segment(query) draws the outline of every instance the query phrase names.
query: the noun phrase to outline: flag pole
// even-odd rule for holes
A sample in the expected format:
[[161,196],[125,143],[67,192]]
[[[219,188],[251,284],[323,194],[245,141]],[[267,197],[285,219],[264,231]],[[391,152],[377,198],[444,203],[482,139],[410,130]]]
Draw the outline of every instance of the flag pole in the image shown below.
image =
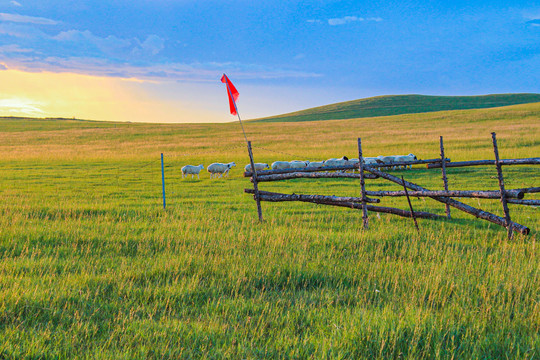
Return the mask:
[[258,182],[257,173],[255,168],[252,150],[251,143],[247,138],[239,112],[233,95],[230,89],[228,77],[223,74],[227,80],[225,81],[229,97],[233,104],[242,129],[243,134],[247,145],[249,157],[250,157],[250,161],[252,172],[252,178],[254,186],[254,194],[257,205],[258,216],[260,222],[264,222],[263,217],[259,191],[258,188]]

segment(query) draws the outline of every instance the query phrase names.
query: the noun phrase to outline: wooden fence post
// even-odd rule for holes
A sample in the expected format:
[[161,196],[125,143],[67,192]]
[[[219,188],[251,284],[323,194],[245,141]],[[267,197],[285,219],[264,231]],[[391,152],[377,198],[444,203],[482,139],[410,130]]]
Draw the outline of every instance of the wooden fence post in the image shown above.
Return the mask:
[[408,203],[411,213],[411,217],[412,217],[416,228],[418,233],[420,232],[418,224],[416,218],[408,192],[406,185],[405,187],[405,182],[403,176],[401,176],[402,182],[403,182],[403,186],[407,199]]
[[498,180],[501,194],[501,202],[503,207],[507,229],[508,239],[512,239],[512,229],[509,209],[507,203],[507,199],[504,184],[503,174],[502,171],[502,167],[499,161],[499,156],[497,143],[496,136],[496,132],[491,132],[493,144],[495,157],[495,163],[497,171],[498,176]]
[[255,194],[255,199],[257,204],[257,208],[259,220],[261,222],[263,222],[263,218],[259,192],[258,187],[257,173],[255,168],[253,156],[252,152],[251,141],[248,141],[248,151],[253,175],[252,176],[254,187]]
[[365,181],[364,174],[364,166],[362,150],[361,142],[361,138],[358,138],[359,165],[360,179],[362,203],[362,212],[363,224],[363,228],[367,230],[369,225],[368,221],[368,217],[366,199]]
[[[445,156],[443,140],[443,136],[440,136],[440,148],[441,154],[440,152],[441,159],[442,177],[445,191],[449,191],[448,184],[448,183],[446,171],[446,160]],[[450,206],[449,204],[445,204],[447,218],[451,220]]]

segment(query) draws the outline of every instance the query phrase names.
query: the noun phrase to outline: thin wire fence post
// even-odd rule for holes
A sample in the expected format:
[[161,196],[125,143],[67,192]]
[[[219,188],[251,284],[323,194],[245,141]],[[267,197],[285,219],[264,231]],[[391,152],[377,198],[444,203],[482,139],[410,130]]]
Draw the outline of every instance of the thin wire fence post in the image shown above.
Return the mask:
[[507,229],[507,233],[508,239],[512,239],[512,230],[510,214],[509,209],[507,203],[507,199],[504,184],[502,169],[500,162],[498,149],[496,137],[496,132],[491,132],[493,144],[495,159],[495,164],[497,169],[498,179],[501,195],[501,202],[503,207]]
[[[445,191],[449,191],[448,185],[448,181],[446,171],[446,160],[445,156],[443,140],[443,136],[440,136],[440,150],[442,174],[442,178],[444,186]],[[451,219],[450,205],[446,204],[445,204],[447,219]]]
[[162,152],[161,155],[161,163],[162,181],[162,188],[163,204],[163,208],[166,209],[166,201],[165,188],[165,184],[164,165],[164,156]]
[[364,172],[364,164],[362,150],[361,142],[361,138],[358,138],[359,165],[360,179],[362,203],[362,209],[363,227],[366,231],[369,227],[367,210],[366,195],[365,183]]

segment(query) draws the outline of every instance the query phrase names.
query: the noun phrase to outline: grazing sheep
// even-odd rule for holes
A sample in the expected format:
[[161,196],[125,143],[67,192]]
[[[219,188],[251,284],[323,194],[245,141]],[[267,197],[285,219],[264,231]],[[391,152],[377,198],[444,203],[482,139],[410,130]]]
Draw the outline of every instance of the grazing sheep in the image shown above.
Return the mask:
[[378,163],[377,160],[377,158],[373,157],[365,157],[363,158],[364,160],[364,164],[369,165],[374,165]]
[[277,161],[273,163],[272,164],[271,169],[273,170],[277,170],[286,169],[290,168],[290,163],[287,161]]
[[294,161],[290,161],[289,164],[290,168],[295,168],[293,169],[300,168],[306,168],[309,164],[310,163],[309,161],[293,160]]
[[345,156],[344,155],[341,159],[333,158],[325,160],[324,165],[329,167],[346,165],[349,159]]
[[[411,154],[407,155],[401,155],[395,156],[395,162],[410,162],[418,160],[416,156],[414,154]],[[410,169],[412,169],[412,165],[408,165]],[[407,165],[405,165],[404,168],[407,169]],[[401,168],[401,166],[397,166],[400,168]]]
[[204,167],[201,163],[200,165],[196,166],[192,165],[186,165],[181,168],[182,174],[182,178],[187,177],[187,175],[191,175],[191,178],[193,178],[193,175],[197,175],[197,178],[200,179],[199,176],[200,171],[205,168]]
[[[258,171],[265,170],[263,169],[269,168],[269,165],[265,163],[254,163],[255,170]],[[245,172],[251,172],[251,164],[247,164],[245,167]]]
[[229,171],[232,167],[237,165],[233,162],[229,163],[214,163],[210,164],[207,168],[207,171],[211,174],[209,178],[218,177],[222,177],[228,175]]
[[323,161],[318,161],[316,162],[310,162],[307,166],[308,168],[323,167],[325,162]]
[[343,157],[339,159],[335,158],[328,159],[324,162],[324,166],[330,167],[339,166],[343,166],[348,164],[349,159],[345,156],[343,156]]
[[[395,156],[382,156],[382,155],[375,158],[377,159],[377,163],[386,165],[393,164],[395,161]],[[380,167],[379,168],[380,170]]]

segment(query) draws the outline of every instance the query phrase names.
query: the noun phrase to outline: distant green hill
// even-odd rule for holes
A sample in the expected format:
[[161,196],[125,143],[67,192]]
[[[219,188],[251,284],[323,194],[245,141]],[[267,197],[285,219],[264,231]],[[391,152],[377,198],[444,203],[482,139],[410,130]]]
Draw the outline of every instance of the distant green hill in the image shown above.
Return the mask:
[[286,114],[251,120],[257,122],[291,122],[347,119],[417,113],[452,110],[474,109],[498,107],[520,104],[540,102],[540,94],[526,93],[522,94],[503,94],[476,96],[441,96],[407,95],[381,96],[344,102],[317,107]]

